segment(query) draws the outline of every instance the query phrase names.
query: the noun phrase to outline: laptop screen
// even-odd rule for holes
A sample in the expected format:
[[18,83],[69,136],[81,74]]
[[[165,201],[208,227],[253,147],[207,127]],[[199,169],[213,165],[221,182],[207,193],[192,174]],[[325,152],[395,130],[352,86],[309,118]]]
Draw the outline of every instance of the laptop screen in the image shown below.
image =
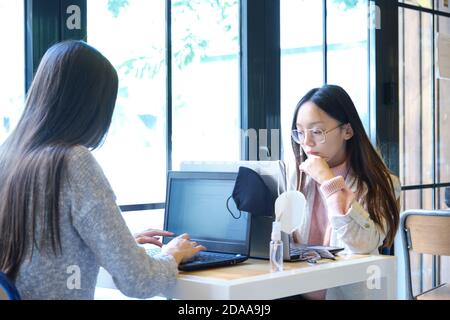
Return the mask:
[[[177,235],[187,232],[193,240],[206,246],[209,251],[248,254],[249,248],[250,218],[247,212],[243,212],[239,219],[234,219],[227,209],[227,199],[231,196],[234,186],[237,173],[197,172],[169,172],[167,190],[165,220],[165,230],[173,232]],[[237,218],[240,214],[231,198],[228,203],[230,209]],[[172,239],[166,236],[164,243]]]

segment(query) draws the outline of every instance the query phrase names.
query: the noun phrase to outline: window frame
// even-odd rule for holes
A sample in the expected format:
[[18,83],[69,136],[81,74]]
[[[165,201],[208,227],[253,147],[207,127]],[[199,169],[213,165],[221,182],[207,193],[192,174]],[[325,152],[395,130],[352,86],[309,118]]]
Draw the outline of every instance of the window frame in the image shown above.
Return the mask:
[[[441,194],[441,188],[450,187],[450,181],[444,182],[438,182],[438,177],[439,167],[438,162],[440,158],[438,147],[438,143],[440,143],[439,128],[438,114],[439,110],[436,94],[436,86],[437,82],[435,65],[436,61],[435,46],[432,46],[432,86],[432,132],[433,130],[432,161],[433,164],[432,169],[433,183],[422,183],[407,185],[403,185],[401,188],[402,191],[417,191],[422,192],[431,190],[432,206],[433,210],[439,209]],[[432,26],[433,40],[432,42],[434,45],[437,31],[436,17],[443,17],[450,18],[450,13],[442,11],[436,9],[439,0],[432,0],[432,8],[428,8],[405,3],[400,0],[393,2],[394,7],[393,11],[397,17],[391,16],[389,22],[398,19],[399,9],[408,9],[420,13],[427,13],[432,15]],[[432,256],[431,267],[431,283],[435,288],[440,282],[440,266],[441,268],[440,258],[436,256]],[[423,282],[424,278],[423,274],[424,260],[423,254],[419,256],[419,290],[423,292]],[[397,115],[399,116],[401,112],[405,113],[404,106],[398,106],[404,109],[398,110]],[[404,155],[406,152],[405,145],[403,145],[403,150],[398,150],[397,153],[402,152]],[[396,92],[400,93],[399,82],[397,80],[398,88]],[[400,58],[397,54],[396,64],[398,64]],[[398,149],[399,147],[400,137],[398,137],[397,142]],[[401,45],[398,38],[396,45]],[[399,26],[399,20],[395,23]],[[396,124],[400,124],[399,118]],[[402,134],[405,135],[404,129]],[[399,166],[401,165],[398,159]],[[420,200],[422,203],[422,196]],[[422,96],[422,92],[419,94]]]

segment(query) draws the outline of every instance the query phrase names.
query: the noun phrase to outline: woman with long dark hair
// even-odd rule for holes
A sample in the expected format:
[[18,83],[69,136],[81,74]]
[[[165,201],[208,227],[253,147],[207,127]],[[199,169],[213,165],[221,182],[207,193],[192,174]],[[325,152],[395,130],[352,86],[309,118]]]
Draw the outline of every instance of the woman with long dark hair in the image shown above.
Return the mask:
[[178,263],[204,248],[188,240],[188,235],[177,237],[164,247],[160,255],[150,257],[136,242],[161,244],[154,236],[170,235],[162,231],[147,231],[133,238],[122,217],[115,200],[115,196],[102,170],[90,152],[101,145],[110,126],[118,90],[118,76],[111,63],[97,50],[81,41],[67,41],[52,46],[43,57],[29,91],[22,116],[17,126],[0,149],[0,270],[14,281],[22,297],[26,299],[93,299],[99,266],[103,266],[112,276],[117,286],[124,294],[135,297],[147,298],[160,293],[168,293],[176,280]]
[[308,206],[301,225],[293,232],[294,239],[300,243],[337,246],[344,247],[347,252],[357,254],[378,254],[382,247],[390,247],[393,243],[399,222],[399,205],[400,185],[397,177],[392,175],[371,143],[365,131],[354,104],[344,89],[335,85],[327,85],[311,90],[301,99],[295,110],[292,125],[292,146],[296,161],[296,188],[306,196]]

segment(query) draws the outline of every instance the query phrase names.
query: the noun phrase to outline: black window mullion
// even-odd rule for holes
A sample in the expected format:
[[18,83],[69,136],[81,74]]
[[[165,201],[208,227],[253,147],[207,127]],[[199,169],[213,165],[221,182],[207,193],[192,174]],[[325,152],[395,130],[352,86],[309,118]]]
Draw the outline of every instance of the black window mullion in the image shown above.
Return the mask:
[[166,111],[167,119],[167,129],[166,138],[167,148],[166,146],[167,171],[172,170],[172,118],[173,114],[172,109],[172,0],[166,0],[166,13],[165,11],[166,19],[166,81],[166,99],[167,113]]
[[[27,92],[36,71],[42,57],[48,48],[52,45],[63,40],[72,39],[86,39],[86,28],[87,24],[86,9],[87,5],[85,0],[48,0],[44,1],[40,0],[25,0],[25,12],[26,24],[25,33],[26,67],[25,84]],[[81,28],[72,30],[67,29],[66,21],[69,16],[66,11],[70,5],[76,5],[80,8]]]
[[60,36],[59,0],[49,0],[45,1],[33,0],[26,0],[25,4],[26,18],[26,32],[25,36],[26,46],[26,92],[33,81],[34,74],[41,59],[46,50],[54,43],[60,41],[61,35]]
[[[424,104],[423,97],[423,86],[422,82],[423,76],[422,72],[423,66],[422,48],[423,42],[422,21],[423,21],[422,17],[422,13],[420,11],[419,16],[419,21],[418,25],[419,33],[419,45],[420,51],[418,55],[419,59],[419,105],[419,132],[421,133],[423,129],[423,102]],[[423,154],[423,139],[420,140],[419,155],[419,167],[420,183],[423,184],[423,161],[424,163]],[[423,193],[420,199],[420,207],[423,207]],[[421,138],[423,138],[422,134]]]
[[[254,129],[258,133],[260,129],[268,129],[267,145],[258,145],[258,160],[268,160],[259,158],[259,149],[267,147],[271,156],[276,153],[280,154],[280,135],[278,135],[278,150],[271,150],[271,145],[269,145],[271,129],[281,129],[280,119],[280,4],[278,0],[241,0],[241,50],[242,54],[241,61],[241,127],[243,131]],[[249,158],[249,142],[243,134],[241,144],[241,158],[245,160],[257,160]]]
[[399,118],[399,96],[398,98],[399,87],[398,40],[398,11],[397,2],[390,0],[376,0],[374,5],[378,6],[381,17],[381,28],[375,30],[375,47],[376,53],[375,57],[376,87],[376,91],[375,114],[376,118],[373,122],[374,126],[373,130],[376,132],[376,141],[387,165],[394,174],[399,175],[399,132],[398,128]]
[[[435,49],[435,22],[436,15],[432,14],[432,31],[431,29],[432,37],[432,83],[431,81],[432,87],[432,133],[433,131],[432,140],[433,150],[432,154],[432,158],[433,168],[432,166],[433,183],[437,183],[436,176],[437,163],[436,160],[436,151],[438,147],[436,143],[436,121],[435,114],[436,110],[435,89],[436,77],[435,68],[436,64]],[[436,255],[433,255],[432,262],[432,283],[433,287],[437,287],[440,281],[438,274],[440,271],[440,267]],[[439,191],[435,188],[432,189],[433,209],[436,210],[437,208],[437,202]],[[432,5],[433,11],[435,8],[435,1],[433,1]]]

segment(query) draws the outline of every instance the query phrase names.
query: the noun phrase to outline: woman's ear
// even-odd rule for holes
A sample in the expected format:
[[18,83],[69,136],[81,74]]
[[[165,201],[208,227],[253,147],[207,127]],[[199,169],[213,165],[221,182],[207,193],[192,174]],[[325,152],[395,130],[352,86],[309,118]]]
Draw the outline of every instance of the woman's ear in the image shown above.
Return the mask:
[[344,138],[345,140],[349,140],[353,137],[354,133],[350,123],[347,123],[344,127]]

